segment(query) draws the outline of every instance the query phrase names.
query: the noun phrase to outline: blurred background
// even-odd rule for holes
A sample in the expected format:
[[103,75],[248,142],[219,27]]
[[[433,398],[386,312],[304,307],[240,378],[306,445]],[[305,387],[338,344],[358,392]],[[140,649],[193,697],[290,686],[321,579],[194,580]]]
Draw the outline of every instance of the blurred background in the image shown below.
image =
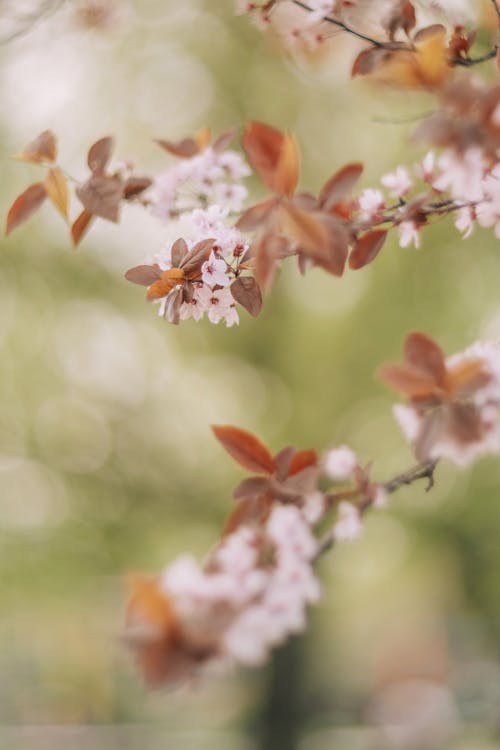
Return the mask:
[[[435,489],[426,495],[421,484],[398,492],[386,510],[369,516],[362,540],[335,549],[320,563],[325,600],[311,615],[309,632],[278,653],[268,668],[205,679],[187,689],[150,691],[144,687],[120,638],[126,595],[123,576],[131,570],[158,571],[184,550],[203,555],[215,539],[240,473],[211,437],[210,423],[231,423],[256,431],[275,450],[286,444],[322,448],[348,442],[383,480],[413,463],[390,412],[394,398],[372,374],[381,362],[398,359],[406,331],[419,328],[436,337],[449,354],[482,337],[500,338],[500,251],[492,232],[477,231],[465,242],[447,222],[425,230],[422,250],[402,249],[390,241],[375,264],[338,280],[316,270],[303,278],[288,264],[257,321],[243,313],[237,330],[189,321],[176,328],[158,318],[140,290],[124,281],[123,271],[164,247],[167,229],[138,207],[129,206],[119,227],[99,221],[75,252],[61,218],[48,207],[2,243],[0,269],[0,746],[1,750],[401,750],[492,750],[500,748],[500,471],[497,457],[483,460],[467,473],[439,465]],[[434,105],[427,97],[380,90],[349,78],[350,42],[339,38],[329,56],[287,56],[242,17],[235,17],[233,0],[77,0],[69,1],[0,1],[2,222],[15,195],[41,176],[37,167],[7,158],[48,127],[60,136],[61,164],[82,179],[87,147],[97,138],[114,133],[119,157],[135,160],[140,171],[159,172],[170,162],[151,140],[155,137],[178,139],[209,124],[217,134],[250,118],[294,130],[303,148],[303,185],[314,189],[347,160],[366,162],[363,186],[377,185],[381,174],[421,156],[406,141],[416,121]]]

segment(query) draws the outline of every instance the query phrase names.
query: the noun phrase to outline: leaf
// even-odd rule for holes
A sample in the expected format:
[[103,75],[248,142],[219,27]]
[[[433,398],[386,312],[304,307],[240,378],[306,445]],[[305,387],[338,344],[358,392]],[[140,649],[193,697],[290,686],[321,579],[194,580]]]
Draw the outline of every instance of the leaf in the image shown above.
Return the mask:
[[85,208],[92,214],[113,222],[117,223],[119,219],[119,206],[123,193],[123,182],[118,176],[108,176],[94,173],[85,184],[76,189],[76,193]]
[[180,309],[183,302],[183,288],[180,286],[176,286],[168,295],[166,300],[164,317],[171,323],[175,325],[178,325],[180,321]]
[[200,273],[202,263],[207,260],[213,247],[215,240],[212,238],[207,238],[196,243],[189,253],[182,259],[181,266],[185,270],[185,275],[191,279]]
[[221,153],[229,146],[236,136],[237,130],[233,128],[220,135],[214,142],[212,145],[212,149],[217,153]]
[[444,411],[446,423],[446,427],[451,436],[459,443],[469,443],[479,441],[483,436],[484,427],[480,412],[474,404],[468,403],[453,403],[447,405]]
[[147,294],[147,299],[150,301],[163,298],[168,295],[175,287],[183,284],[185,276],[183,269],[173,268],[162,272],[160,278],[154,281],[148,289]]
[[323,186],[319,195],[319,200],[321,208],[326,211],[330,211],[334,206],[350,194],[361,175],[363,171],[363,164],[359,163],[352,163],[346,165],[334,174]]
[[435,383],[440,386],[445,386],[446,380],[446,367],[444,355],[442,350],[439,346],[432,338],[421,332],[412,332],[406,337],[404,345],[404,354],[406,362],[423,371],[433,378]]
[[349,267],[354,270],[357,270],[372,262],[376,257],[384,245],[387,234],[387,230],[373,230],[365,234],[358,239],[351,252],[349,259]]
[[321,267],[328,272],[336,276],[342,276],[347,258],[348,250],[348,242],[349,238],[345,227],[341,221],[332,215],[322,214],[321,221],[327,233],[327,246],[324,248],[319,248],[315,251],[310,251],[308,254],[315,264]]
[[182,158],[190,158],[196,155],[199,151],[197,141],[193,138],[189,137],[177,142],[174,142],[163,139],[155,139],[155,141],[162,149],[175,156]]
[[54,162],[57,157],[57,143],[54,134],[49,130],[45,130],[33,141],[28,144],[20,153],[16,154],[13,158],[24,161],[36,163],[49,162]]
[[448,388],[452,395],[462,399],[467,398],[473,395],[475,391],[484,386],[492,380],[492,375],[484,370],[484,362],[478,359],[466,359],[447,369],[447,376]]
[[279,203],[277,198],[271,197],[250,207],[241,215],[236,224],[236,228],[241,231],[248,232],[254,231],[266,223]]
[[299,244],[300,248],[311,253],[320,255],[326,251],[328,247],[328,233],[325,226],[318,216],[308,212],[291,203],[284,203],[282,206],[282,220],[285,231]]
[[72,225],[71,230],[72,239],[75,246],[79,244],[80,241],[86,232],[89,228],[94,218],[92,213],[84,209],[79,215]]
[[433,397],[436,385],[434,378],[428,373],[419,368],[411,366],[407,364],[389,364],[381,366],[377,373],[379,377],[395,390],[402,393],[411,399],[425,399]]
[[40,208],[47,196],[47,192],[43,183],[34,183],[16,198],[9,210],[6,223],[5,236],[8,236],[13,230],[26,221]]
[[254,477],[245,478],[234,490],[232,495],[235,500],[241,500],[247,498],[254,498],[267,492],[270,488],[270,483],[268,477]]
[[147,177],[131,177],[126,180],[123,190],[123,198],[127,200],[133,199],[139,195],[152,185],[152,180]]
[[236,531],[240,526],[258,523],[262,523],[265,520],[269,513],[272,498],[255,496],[253,497],[245,497],[240,500],[236,508],[229,516],[224,524],[222,536],[224,537]]
[[196,134],[195,139],[197,146],[198,153],[200,152],[208,146],[210,142],[212,135],[210,127],[204,127],[199,130]]
[[249,471],[256,473],[269,475],[273,473],[275,469],[275,464],[272,456],[268,449],[257,437],[245,430],[231,426],[217,425],[211,427],[215,436],[232,458],[244,468]]
[[318,458],[316,450],[311,449],[305,450],[297,451],[291,460],[288,471],[289,476],[295,475],[301,472],[306,468],[317,465]]
[[67,180],[63,172],[58,166],[49,170],[44,183],[47,195],[56,208],[67,221],[68,219],[69,201],[70,197]]
[[171,250],[171,254],[172,266],[176,267],[180,267],[183,260],[188,254],[188,247],[184,239],[180,238],[173,243]]
[[273,127],[263,123],[254,121],[247,124],[243,136],[243,145],[251,165],[269,189],[276,194],[291,196],[297,186],[299,175],[299,153],[297,145],[292,135],[284,133]]
[[161,269],[155,266],[149,265],[139,265],[128,270],[124,275],[127,280],[133,283],[145,286],[149,286],[159,279],[161,276]]
[[89,150],[87,160],[88,165],[91,171],[96,174],[102,174],[109,162],[114,146],[114,139],[111,137],[104,137],[93,144]]
[[415,454],[418,461],[424,463],[432,458],[432,450],[434,446],[441,438],[443,431],[445,418],[443,414],[443,410],[438,408],[428,414],[425,418],[414,446]]
[[377,47],[371,47],[361,51],[355,59],[351,69],[351,77],[355,77],[359,75],[367,75],[371,73],[391,56],[387,50]]
[[230,286],[231,293],[234,299],[248,311],[253,317],[257,317],[261,310],[263,301],[261,289],[253,276],[239,276]]
[[274,461],[276,469],[275,471],[278,481],[284,481],[288,475],[290,462],[297,450],[292,446],[284,446],[274,457]]
[[416,26],[416,17],[415,10],[412,4],[409,0],[400,0],[395,6],[383,22],[383,26],[389,34],[389,38],[393,40],[396,33],[401,29],[408,35],[411,30]]

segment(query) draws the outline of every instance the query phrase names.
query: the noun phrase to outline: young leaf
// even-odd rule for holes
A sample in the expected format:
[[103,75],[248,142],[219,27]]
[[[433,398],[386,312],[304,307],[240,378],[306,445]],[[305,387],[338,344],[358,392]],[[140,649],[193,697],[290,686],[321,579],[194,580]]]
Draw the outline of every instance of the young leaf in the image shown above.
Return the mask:
[[359,163],[352,163],[346,165],[334,174],[323,186],[319,195],[319,201],[322,209],[328,211],[349,195],[363,172],[363,164]]
[[155,141],[162,149],[175,156],[182,158],[190,158],[196,155],[199,149],[196,140],[193,138],[186,138],[178,142],[173,142],[163,139],[155,139]]
[[349,259],[349,267],[354,270],[357,270],[372,262],[378,254],[383,246],[388,232],[384,230],[373,230],[365,234],[358,239],[351,252]]
[[127,280],[133,283],[145,286],[149,286],[159,279],[161,278],[161,269],[157,267],[149,265],[139,265],[128,270],[124,275]]
[[61,214],[65,220],[68,220],[69,201],[70,197],[67,180],[63,172],[58,166],[49,170],[44,183],[47,194],[49,198],[55,207]]
[[262,306],[262,293],[260,288],[255,279],[251,276],[239,276],[230,286],[231,293],[235,300],[247,310],[253,317],[257,317],[261,310]]
[[72,225],[71,230],[72,239],[75,246],[79,244],[84,235],[89,228],[92,221],[94,217],[92,213],[84,209],[79,215]]
[[109,162],[114,146],[114,139],[111,137],[105,137],[95,142],[89,149],[87,160],[89,168],[93,173],[102,174]]
[[46,188],[43,183],[34,183],[16,198],[9,210],[6,223],[5,236],[7,236],[16,228],[27,220],[40,208],[47,196]]
[[275,469],[275,464],[272,455],[264,444],[256,437],[252,434],[240,428],[229,426],[216,425],[211,427],[215,436],[232,458],[244,468],[249,471],[259,474],[269,475],[273,473]]
[[248,232],[254,231],[264,224],[270,217],[278,204],[278,198],[272,197],[250,207],[241,215],[236,224],[236,228],[241,231]]
[[301,472],[306,468],[317,465],[318,457],[317,453],[314,449],[297,451],[294,456],[293,456],[288,469],[289,476],[293,476]]
[[266,124],[258,122],[249,122],[245,129],[243,137],[243,145],[252,166],[269,189],[278,195],[292,195],[297,185],[299,176],[299,151],[293,136],[282,132],[275,128]]
[[120,201],[123,195],[123,182],[118,176],[108,176],[94,173],[85,184],[79,187],[76,192],[78,197],[86,209],[92,214],[108,220],[117,223],[119,219],[119,207]]
[[171,254],[172,266],[176,267],[180,267],[182,262],[188,253],[188,246],[183,238],[178,238],[173,244],[171,248]]
[[443,351],[433,339],[425,334],[420,332],[414,332],[407,335],[404,345],[404,353],[406,362],[430,375],[438,386],[444,386],[446,379],[446,365]]
[[23,151],[13,157],[16,159],[35,163],[54,162],[57,157],[57,145],[55,136],[49,129],[41,133],[37,138],[26,146]]
[[123,191],[123,198],[127,200],[131,200],[143,192],[152,185],[152,181],[149,177],[129,177],[125,183]]

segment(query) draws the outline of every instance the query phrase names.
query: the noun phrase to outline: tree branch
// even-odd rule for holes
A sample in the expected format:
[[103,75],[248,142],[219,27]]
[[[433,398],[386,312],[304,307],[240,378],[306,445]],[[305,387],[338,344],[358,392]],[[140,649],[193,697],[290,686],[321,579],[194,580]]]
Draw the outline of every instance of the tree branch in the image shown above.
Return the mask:
[[[380,485],[388,494],[392,494],[402,487],[410,485],[422,479],[427,479],[427,485],[424,491],[428,492],[434,487],[434,474],[438,461],[434,460],[423,464],[419,464],[402,473],[396,475]],[[315,563],[322,555],[333,547],[335,542],[335,533],[332,527],[319,541],[319,545],[318,550],[314,558]],[[353,492],[342,492],[328,496],[331,503],[339,502],[357,493]],[[357,507],[361,516],[373,505],[373,499],[369,498],[365,498]]]

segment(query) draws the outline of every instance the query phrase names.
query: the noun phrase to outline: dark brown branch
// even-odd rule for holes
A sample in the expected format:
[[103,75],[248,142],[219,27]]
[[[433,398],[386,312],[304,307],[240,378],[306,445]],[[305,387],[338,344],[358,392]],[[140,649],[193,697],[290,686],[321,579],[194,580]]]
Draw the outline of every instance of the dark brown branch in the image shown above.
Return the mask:
[[[406,471],[399,474],[384,482],[380,485],[388,494],[392,494],[402,487],[410,485],[422,479],[427,479],[427,485],[424,490],[428,492],[434,487],[434,473],[438,462],[435,460],[423,464],[419,464]],[[332,548],[335,542],[334,529],[332,528],[320,539],[318,550],[314,558],[314,561],[318,560],[325,552]],[[333,494],[327,497],[332,505],[358,493],[354,491]],[[361,516],[374,504],[372,498],[365,498],[357,507]]]
[[[344,22],[329,15],[323,17],[323,22],[329,23],[358,38],[369,43],[374,47],[391,51],[414,51],[415,47],[411,44],[406,44],[402,42],[386,41],[378,40],[363,33],[355,29]],[[455,57],[449,59],[449,63],[454,66],[469,67],[479,64],[492,59],[496,56],[497,50],[496,44],[493,49],[482,55],[474,58],[470,57]],[[295,5],[308,12],[312,12],[310,6],[300,0],[291,0]],[[500,22],[500,8],[497,3],[497,0],[491,0],[494,6]]]

